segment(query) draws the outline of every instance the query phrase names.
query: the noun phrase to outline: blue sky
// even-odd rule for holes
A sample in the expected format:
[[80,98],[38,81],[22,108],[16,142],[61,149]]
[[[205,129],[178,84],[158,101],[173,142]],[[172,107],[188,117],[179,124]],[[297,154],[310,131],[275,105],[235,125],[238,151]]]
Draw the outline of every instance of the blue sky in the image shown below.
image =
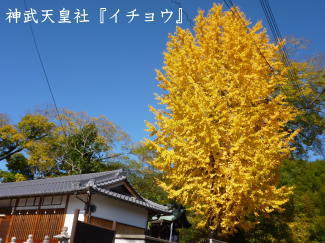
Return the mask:
[[[168,23],[164,24],[160,17],[160,11],[167,9],[177,12],[178,6],[168,0],[109,0],[54,0],[50,1],[38,0],[27,0],[29,6],[39,11],[46,9],[51,9],[55,10],[54,20],[58,18],[58,11],[63,8],[70,9],[73,13],[76,8],[88,10],[90,23],[70,24],[34,24],[33,26],[46,69],[59,107],[66,108],[76,111],[84,111],[93,116],[105,115],[128,133],[134,141],[139,141],[146,136],[144,120],[153,121],[153,116],[148,110],[148,104],[155,104],[154,93],[160,92],[156,85],[154,70],[161,67],[168,34],[175,32],[176,22],[175,14]],[[23,0],[0,0],[0,27],[1,31],[0,48],[0,91],[0,112],[8,114],[14,123],[25,114],[40,106],[52,103],[37,56],[27,24],[8,24],[5,19],[8,9],[15,9],[24,10]],[[316,53],[325,51],[325,1],[321,0],[306,1],[300,0],[272,0],[271,5],[278,24],[283,36],[291,36],[302,37],[311,41],[309,49],[302,52],[300,57],[306,57]],[[246,14],[253,23],[261,19],[265,24],[263,12],[258,0],[233,0]],[[214,2],[219,3],[223,1],[199,0],[179,0],[183,8],[193,19],[199,9],[208,10]],[[125,13],[134,9],[141,15],[128,25]],[[99,24],[99,8],[107,8],[106,24]],[[155,12],[156,21],[152,23],[143,22],[145,12]],[[119,21],[116,25],[112,20],[108,21],[108,17],[114,13],[120,8]],[[185,19],[182,28],[190,28]]]

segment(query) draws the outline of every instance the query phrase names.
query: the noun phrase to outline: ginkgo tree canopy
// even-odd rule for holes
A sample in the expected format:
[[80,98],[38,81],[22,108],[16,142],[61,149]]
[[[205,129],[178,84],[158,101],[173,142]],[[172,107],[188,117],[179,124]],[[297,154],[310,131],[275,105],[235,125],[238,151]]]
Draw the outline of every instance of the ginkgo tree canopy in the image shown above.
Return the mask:
[[258,23],[251,27],[250,23],[238,9],[224,12],[221,5],[214,5],[207,15],[201,10],[195,20],[194,33],[178,27],[175,34],[169,36],[162,70],[157,72],[159,87],[164,90],[157,98],[159,103],[163,108],[150,108],[155,115],[155,124],[147,123],[148,130],[152,136],[152,140],[147,140],[147,144],[157,152],[157,156],[151,164],[164,173],[166,179],[160,182],[160,186],[168,192],[170,198],[189,207],[200,219],[198,226],[215,230],[220,233],[230,234],[240,227],[245,229],[253,224],[247,220],[247,216],[266,214],[280,209],[287,200],[292,188],[284,187],[276,188],[280,163],[291,152],[290,142],[298,131],[285,130],[285,125],[299,113],[285,101],[285,96],[278,92],[282,85],[287,82],[286,74],[287,70],[278,58],[278,51],[280,47],[270,43],[262,24]]

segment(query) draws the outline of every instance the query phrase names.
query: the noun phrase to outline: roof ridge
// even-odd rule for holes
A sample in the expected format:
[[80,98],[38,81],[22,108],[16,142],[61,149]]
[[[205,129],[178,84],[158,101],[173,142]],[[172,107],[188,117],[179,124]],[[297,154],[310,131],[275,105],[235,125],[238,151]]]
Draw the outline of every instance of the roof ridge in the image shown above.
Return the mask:
[[124,195],[116,192],[114,192],[108,189],[101,188],[95,185],[93,185],[92,188],[96,191],[112,197],[123,201],[127,201],[139,206],[141,206],[153,209],[158,211],[165,212],[165,213],[170,211],[169,210],[167,206],[161,205],[150,200],[145,198],[141,197],[142,200],[139,199],[135,197],[131,196]]
[[[56,179],[70,177],[77,179],[79,178],[81,180],[88,180],[93,179],[95,178],[80,178],[84,176],[91,175],[100,174],[98,177],[107,174],[119,173],[123,172],[123,169],[119,169],[110,171],[96,172],[83,174],[71,175],[67,175],[55,177],[51,177],[39,179],[35,179],[23,181],[16,182],[0,183],[0,187],[3,186],[7,186],[14,185],[18,187],[28,186],[34,182],[46,182],[42,184],[45,184],[60,183],[60,181],[53,181]],[[72,182],[75,180],[67,180],[65,181],[61,181],[64,182]],[[94,177],[96,178],[98,176]]]
[[127,180],[127,177],[123,175],[119,178],[110,179],[100,180],[94,184],[96,184],[96,186],[102,187],[100,186],[104,186],[111,183],[112,182],[117,182],[125,180]]

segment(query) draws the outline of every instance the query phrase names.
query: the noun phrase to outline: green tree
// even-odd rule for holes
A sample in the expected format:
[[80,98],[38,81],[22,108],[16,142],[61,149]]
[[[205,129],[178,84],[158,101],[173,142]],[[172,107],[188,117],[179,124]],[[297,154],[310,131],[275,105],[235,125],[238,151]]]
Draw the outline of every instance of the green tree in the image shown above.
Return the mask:
[[173,201],[168,200],[166,192],[162,188],[158,186],[158,181],[163,179],[163,173],[154,168],[149,162],[153,160],[156,156],[156,152],[149,147],[142,143],[140,143],[133,146],[131,150],[132,155],[137,157],[134,159],[130,159],[126,169],[128,172],[130,181],[134,186],[138,192],[146,198],[153,201],[164,204],[170,203]]
[[[298,61],[292,60],[291,77],[288,81],[287,84],[282,87],[282,92],[287,96],[287,100],[298,109],[302,112],[294,120],[289,123],[288,128],[293,129],[301,129],[300,133],[295,138],[294,146],[297,147],[293,154],[298,158],[307,158],[308,151],[312,151],[316,154],[324,157],[324,143],[323,145],[325,126],[324,115],[325,93],[325,54],[319,53],[303,61]],[[290,56],[294,57],[303,48],[307,48],[306,41],[300,40],[296,38],[289,38],[287,46],[289,50]]]
[[24,155],[20,153],[17,153],[13,155],[7,160],[6,166],[7,164],[7,169],[6,171],[2,170],[0,172],[0,177],[2,182],[11,182],[25,180],[29,179],[33,179],[33,168],[28,164],[28,160]]
[[13,155],[22,151],[37,142],[50,135],[54,128],[54,124],[48,120],[45,116],[28,114],[22,118],[20,122],[16,125],[7,124],[5,120],[0,127],[0,161],[3,160],[8,159]]
[[[56,132],[57,139],[52,143],[50,147],[54,152],[53,156],[57,165],[67,173],[70,174],[74,174],[87,173],[111,169],[123,166],[120,164],[128,160],[129,145],[130,141],[129,137],[125,132],[104,116],[96,117],[90,117],[87,113],[64,110],[59,117],[56,116],[53,121],[59,126]],[[58,125],[62,123],[63,127]],[[47,116],[51,119],[51,115]]]
[[[63,174],[75,174],[95,172],[123,167],[123,163],[127,161],[128,157],[128,144],[130,141],[128,135],[105,117],[91,117],[85,113],[81,113],[64,110],[58,118],[51,110],[42,110],[35,113],[25,115],[17,125],[9,124],[6,121],[0,128],[0,155],[2,160],[6,160],[8,171],[2,173],[4,180],[14,180],[13,174],[22,175],[17,179],[27,178],[31,178],[30,171],[32,171],[33,177],[46,176],[55,176]],[[28,164],[28,171],[19,171],[12,166],[19,166],[23,162]]]
[[[294,192],[289,201],[285,206],[286,210],[282,213],[274,212],[268,217],[263,217],[259,219],[260,222],[255,229],[240,235],[244,242],[304,242],[324,242],[325,238],[325,203],[324,199],[325,191],[325,161],[323,160],[312,162],[301,160],[286,160],[281,167],[280,185],[294,186]],[[239,242],[235,238],[232,242]]]

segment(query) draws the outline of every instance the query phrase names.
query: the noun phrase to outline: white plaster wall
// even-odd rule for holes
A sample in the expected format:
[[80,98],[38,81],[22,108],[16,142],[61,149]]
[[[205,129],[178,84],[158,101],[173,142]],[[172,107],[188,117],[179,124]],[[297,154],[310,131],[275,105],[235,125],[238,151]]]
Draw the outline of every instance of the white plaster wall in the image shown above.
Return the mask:
[[124,202],[119,200],[117,200],[98,194],[94,194],[91,198],[91,204],[96,205],[96,211],[92,213],[92,217],[93,216],[109,220],[142,228],[146,228],[147,217],[147,213],[148,213],[147,209],[133,205],[134,204]]
[[[74,214],[75,209],[79,209],[79,215],[78,220],[80,221],[84,221],[84,203],[75,196],[77,195],[70,195],[64,224],[65,227],[68,227],[68,231],[70,235],[72,227]],[[87,195],[78,195],[78,197],[85,201],[87,197]]]
[[117,243],[145,243],[145,240],[137,239],[115,239],[114,242]]

